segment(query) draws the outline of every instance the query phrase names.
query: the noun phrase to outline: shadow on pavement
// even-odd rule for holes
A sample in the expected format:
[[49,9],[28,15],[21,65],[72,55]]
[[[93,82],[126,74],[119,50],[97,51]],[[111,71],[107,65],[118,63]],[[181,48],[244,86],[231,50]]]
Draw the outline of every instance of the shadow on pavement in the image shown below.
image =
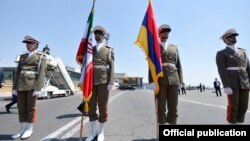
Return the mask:
[[62,115],[55,118],[60,119],[70,118],[73,118],[81,116],[81,114],[65,114],[67,115]]
[[131,140],[134,141],[158,141],[158,139],[133,139],[135,140]]
[[10,137],[13,135],[7,135],[9,134],[5,135],[0,134],[0,140],[5,140],[3,141],[10,140],[14,140]]

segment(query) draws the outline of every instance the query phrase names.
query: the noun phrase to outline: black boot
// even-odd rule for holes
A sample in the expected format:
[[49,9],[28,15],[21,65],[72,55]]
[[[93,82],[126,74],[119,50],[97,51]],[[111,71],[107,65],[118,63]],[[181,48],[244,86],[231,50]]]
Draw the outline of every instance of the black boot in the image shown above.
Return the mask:
[[7,105],[4,107],[6,108],[6,112],[9,113],[10,113],[9,109],[11,108]]

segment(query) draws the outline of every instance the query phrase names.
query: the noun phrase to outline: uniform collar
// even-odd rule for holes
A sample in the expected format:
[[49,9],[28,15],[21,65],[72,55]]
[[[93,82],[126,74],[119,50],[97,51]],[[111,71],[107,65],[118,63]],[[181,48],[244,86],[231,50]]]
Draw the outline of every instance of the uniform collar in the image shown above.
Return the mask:
[[235,53],[237,50],[237,48],[236,50],[235,45],[228,45],[225,47],[232,49]]
[[33,50],[35,51],[29,52],[29,57],[33,55],[33,54],[37,52],[37,50]]
[[97,43],[96,48],[97,53],[104,44],[104,42],[99,42],[101,43]]
[[167,51],[168,42],[161,42],[161,45],[164,49],[165,50]]

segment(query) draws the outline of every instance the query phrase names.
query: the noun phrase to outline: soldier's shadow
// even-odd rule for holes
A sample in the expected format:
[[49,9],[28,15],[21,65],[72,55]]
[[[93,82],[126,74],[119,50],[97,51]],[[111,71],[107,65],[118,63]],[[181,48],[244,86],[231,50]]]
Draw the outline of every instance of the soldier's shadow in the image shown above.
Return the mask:
[[70,118],[73,118],[81,116],[81,114],[65,114],[67,115],[62,115],[55,118],[60,119]]
[[[4,112],[0,112],[0,115],[7,114],[19,114],[16,112],[11,111],[10,113]],[[1,138],[0,137],[0,139],[1,139]]]
[[[80,140],[80,138],[69,138],[66,140],[70,141],[85,141],[87,137],[84,137]],[[92,140],[93,141],[97,141],[97,136]]]
[[160,141],[157,139],[133,139],[135,140],[131,140],[134,141]]
[[14,140],[10,137],[12,136],[7,134],[4,135],[0,134],[0,140],[6,141],[7,140]]

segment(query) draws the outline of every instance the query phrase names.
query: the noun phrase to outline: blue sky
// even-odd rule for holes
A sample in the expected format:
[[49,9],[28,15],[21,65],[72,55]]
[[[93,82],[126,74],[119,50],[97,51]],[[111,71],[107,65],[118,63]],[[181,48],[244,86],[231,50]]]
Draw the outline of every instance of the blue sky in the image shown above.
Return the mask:
[[[237,46],[250,50],[250,42],[249,38],[250,28],[250,0],[152,0],[155,14],[158,26],[165,23],[169,24],[172,30],[168,42],[178,46],[183,70],[184,80],[186,84],[197,85],[201,82],[212,87],[215,76],[219,78],[215,61],[216,52],[224,48],[224,44],[219,38],[228,28],[235,28],[239,33]],[[0,66],[15,66],[14,60],[17,54],[27,51],[22,41],[25,35],[31,35],[41,41],[40,48],[41,50],[47,43],[51,49],[51,54],[60,57],[66,65],[73,67],[79,67],[75,60],[75,55],[86,24],[87,19],[92,5],[92,0],[0,0],[0,62]],[[109,43],[115,50],[115,72],[125,73],[129,76],[139,76],[144,77],[144,82],[147,82],[147,74],[148,70],[145,56],[140,48],[133,43],[136,39],[148,4],[148,0],[96,0],[94,21],[94,25],[102,25],[111,34]]]

